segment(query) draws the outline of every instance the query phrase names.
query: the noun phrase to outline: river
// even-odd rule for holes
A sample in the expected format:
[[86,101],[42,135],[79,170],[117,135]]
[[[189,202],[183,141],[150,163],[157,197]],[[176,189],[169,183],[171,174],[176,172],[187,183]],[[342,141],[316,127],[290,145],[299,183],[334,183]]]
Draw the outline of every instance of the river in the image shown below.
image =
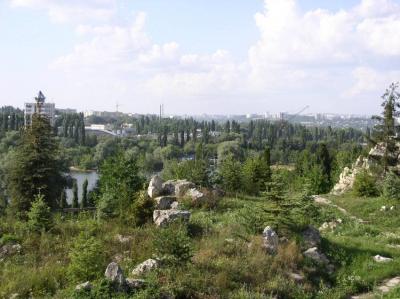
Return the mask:
[[[93,190],[96,185],[97,182],[99,177],[97,172],[95,171],[86,172],[74,171],[70,171],[70,176],[75,179],[76,179],[78,187],[78,195],[79,201],[81,201],[82,195],[82,186],[85,179],[89,180],[88,181],[88,191],[89,191]],[[67,201],[70,205],[72,203],[73,195],[72,189],[68,189],[66,190],[67,194]]]

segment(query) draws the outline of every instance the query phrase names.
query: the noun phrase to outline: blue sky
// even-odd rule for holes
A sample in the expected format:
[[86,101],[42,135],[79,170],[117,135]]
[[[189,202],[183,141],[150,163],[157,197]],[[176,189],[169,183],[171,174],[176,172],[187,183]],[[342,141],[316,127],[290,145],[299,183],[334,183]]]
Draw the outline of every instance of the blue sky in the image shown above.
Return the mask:
[[400,80],[400,0],[342,0],[330,1],[292,0],[254,0],[250,1],[206,0],[137,0],[133,1],[105,0],[11,0],[0,2],[0,87],[2,94],[0,105],[22,105],[40,89],[60,107],[74,107],[80,110],[113,110],[117,101],[121,104],[121,109],[128,112],[151,113],[157,111],[158,104],[165,103],[167,113],[181,114],[218,113],[239,113],[293,111],[310,104],[310,112],[376,113],[379,108],[379,97],[391,82]]

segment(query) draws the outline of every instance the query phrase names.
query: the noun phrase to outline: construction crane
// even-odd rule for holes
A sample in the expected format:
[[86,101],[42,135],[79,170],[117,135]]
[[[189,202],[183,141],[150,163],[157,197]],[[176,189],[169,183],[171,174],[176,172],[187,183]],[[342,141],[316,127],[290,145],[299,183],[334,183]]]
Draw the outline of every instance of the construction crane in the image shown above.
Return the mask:
[[287,121],[288,121],[288,122],[292,120],[303,112],[310,108],[310,106],[308,105],[304,107],[302,109],[296,113],[292,115],[291,116]]

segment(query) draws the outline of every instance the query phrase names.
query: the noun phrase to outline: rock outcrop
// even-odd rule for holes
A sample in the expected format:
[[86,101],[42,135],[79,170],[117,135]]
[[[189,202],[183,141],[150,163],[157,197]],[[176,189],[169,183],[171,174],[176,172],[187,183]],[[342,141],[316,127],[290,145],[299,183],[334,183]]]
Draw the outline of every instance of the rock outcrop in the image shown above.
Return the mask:
[[162,187],[163,182],[161,178],[157,175],[155,177],[154,175],[150,181],[148,188],[148,195],[152,198],[162,195],[163,191],[163,185]]
[[0,248],[0,259],[21,253],[22,247],[20,244],[6,244]]
[[308,248],[317,247],[320,245],[321,241],[321,236],[318,230],[312,226],[309,226],[302,234],[303,239],[305,248]]
[[155,210],[153,213],[153,220],[156,225],[160,227],[164,227],[173,222],[179,220],[181,220],[185,222],[188,222],[190,218],[191,214],[189,211],[173,210]]
[[304,252],[303,251],[303,255],[311,259],[315,262],[320,265],[326,265],[326,267],[329,263],[329,261],[325,255],[319,251],[317,247],[313,247],[311,248],[310,248]]
[[75,289],[77,291],[87,291],[92,289],[92,284],[88,281],[83,283],[82,283],[76,286]]
[[171,209],[174,202],[176,202],[176,197],[174,196],[161,196],[156,198],[155,199],[156,205],[156,209],[160,210],[164,210]]

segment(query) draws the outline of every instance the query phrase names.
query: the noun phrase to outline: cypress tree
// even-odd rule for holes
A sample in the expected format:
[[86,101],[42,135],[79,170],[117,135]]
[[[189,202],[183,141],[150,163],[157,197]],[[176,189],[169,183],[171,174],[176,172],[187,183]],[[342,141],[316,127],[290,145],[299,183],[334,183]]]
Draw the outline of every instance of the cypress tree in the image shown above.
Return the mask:
[[77,182],[75,179],[73,183],[73,187],[72,189],[73,193],[72,208],[77,208],[79,207],[78,190]]
[[84,182],[83,181],[82,190],[82,195],[81,208],[85,208],[88,207],[88,198],[87,200],[88,194],[88,181],[86,178]]

